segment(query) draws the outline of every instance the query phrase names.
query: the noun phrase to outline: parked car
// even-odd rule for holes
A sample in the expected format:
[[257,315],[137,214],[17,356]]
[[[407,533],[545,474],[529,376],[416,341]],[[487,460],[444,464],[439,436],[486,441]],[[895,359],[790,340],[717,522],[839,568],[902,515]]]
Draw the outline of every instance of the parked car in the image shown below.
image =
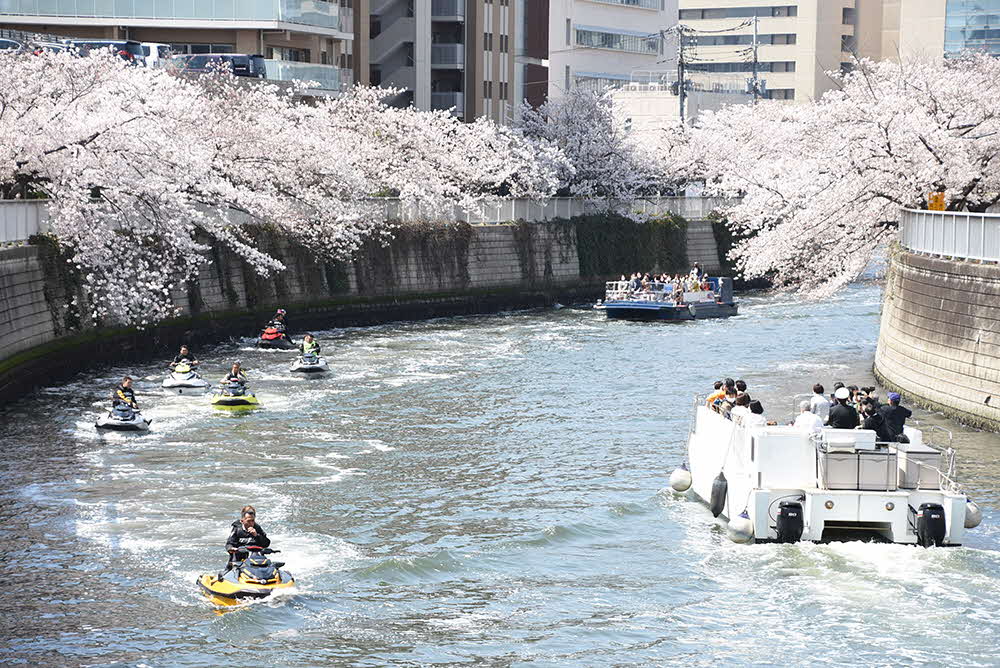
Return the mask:
[[0,51],[13,51],[18,52],[24,50],[24,44],[18,41],[11,39],[7,39],[3,38],[5,39],[0,39]]
[[125,60],[136,65],[142,65],[145,61],[141,42],[133,40],[79,40],[75,39],[65,42],[72,48],[76,49],[81,56],[89,56],[92,51],[103,49],[111,49]]
[[55,42],[32,41],[29,46],[31,53],[35,55],[40,55],[46,52],[63,52],[67,51],[71,48],[67,44]]
[[152,68],[163,68],[168,67],[173,53],[171,45],[162,43],[151,43],[145,42],[141,44],[146,66]]
[[228,67],[235,76],[243,77],[262,78],[266,77],[265,61],[262,55],[232,54],[197,54],[173,56],[171,67],[176,71],[205,73],[217,68]]

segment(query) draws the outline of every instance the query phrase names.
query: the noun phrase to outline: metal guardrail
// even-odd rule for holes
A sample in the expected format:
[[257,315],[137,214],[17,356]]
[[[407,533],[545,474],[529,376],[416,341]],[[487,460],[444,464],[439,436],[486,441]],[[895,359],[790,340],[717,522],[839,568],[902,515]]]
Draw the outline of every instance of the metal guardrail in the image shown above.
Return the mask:
[[[408,203],[392,198],[379,198],[374,202],[381,207],[385,219],[412,222],[429,220],[463,222],[474,224],[498,224],[521,220],[529,222],[537,222],[597,213],[607,210],[612,204],[605,201],[573,198],[552,198],[547,200],[509,199],[486,203],[477,208],[453,207],[444,210]],[[24,243],[31,235],[48,232],[46,200],[0,200],[0,244]],[[651,216],[669,213],[691,220],[704,219],[712,212],[731,204],[732,200],[717,198],[683,197],[660,197],[635,201],[631,205],[631,211]]]
[[265,71],[267,80],[288,81],[311,81],[318,84],[314,87],[321,90],[341,92],[350,84],[353,74],[348,70],[331,65],[268,59],[265,62]]
[[464,0],[432,0],[431,9],[432,17],[465,17],[465,4]]
[[984,261],[1000,262],[1000,214],[990,214],[966,212],[946,212],[903,209],[900,220],[899,241],[901,245],[911,251],[936,255]]

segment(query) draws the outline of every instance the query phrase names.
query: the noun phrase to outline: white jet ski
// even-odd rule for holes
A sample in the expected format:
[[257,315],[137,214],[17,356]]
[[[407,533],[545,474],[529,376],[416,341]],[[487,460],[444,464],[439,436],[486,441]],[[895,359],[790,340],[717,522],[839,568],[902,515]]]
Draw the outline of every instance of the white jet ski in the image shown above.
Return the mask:
[[203,379],[189,364],[182,362],[174,365],[173,370],[163,382],[162,387],[166,390],[172,393],[182,394],[203,394],[207,392],[211,386],[209,382]]
[[297,357],[289,370],[293,372],[310,373],[320,373],[328,371],[328,365],[325,359],[315,353],[308,353],[308,354]]
[[96,421],[95,427],[100,430],[131,431],[148,431],[152,420],[143,418],[141,412],[126,404],[116,404],[109,412],[106,416],[103,416]]

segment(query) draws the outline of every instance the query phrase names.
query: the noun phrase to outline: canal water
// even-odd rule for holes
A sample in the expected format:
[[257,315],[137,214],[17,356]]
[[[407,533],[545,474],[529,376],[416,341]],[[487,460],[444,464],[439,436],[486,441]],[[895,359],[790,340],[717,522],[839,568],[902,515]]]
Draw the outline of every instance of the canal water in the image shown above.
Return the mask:
[[[288,353],[255,351],[247,339],[199,351],[212,380],[236,357],[244,361],[264,409],[247,415],[222,414],[203,399],[161,395],[162,365],[105,369],[35,393],[0,412],[0,547],[4,576],[0,662],[57,665],[239,666],[394,665],[582,666],[766,664],[990,665],[1000,660],[1000,440],[919,411],[920,422],[951,428],[960,457],[960,478],[984,509],[984,522],[960,549],[857,544],[734,546],[703,506],[665,490],[668,473],[682,460],[694,397],[724,375],[745,378],[772,418],[788,418],[794,394],[807,392],[814,381],[870,383],[880,295],[876,285],[863,283],[819,304],[786,297],[748,297],[736,319],[673,324],[610,322],[592,309],[564,308],[320,332],[319,339],[333,371],[329,378],[291,378]],[[224,613],[203,600],[194,583],[198,573],[221,570],[228,527],[244,503],[255,504],[259,519],[300,584],[293,593]],[[138,376],[137,392],[154,429],[148,436],[97,435],[92,425],[111,386],[125,372]]]

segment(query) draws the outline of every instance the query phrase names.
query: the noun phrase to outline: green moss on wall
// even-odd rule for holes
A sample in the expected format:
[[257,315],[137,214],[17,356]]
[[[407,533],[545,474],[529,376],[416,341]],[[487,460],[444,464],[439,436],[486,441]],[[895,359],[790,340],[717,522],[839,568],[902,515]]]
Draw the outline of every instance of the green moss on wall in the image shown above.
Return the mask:
[[581,277],[585,279],[605,278],[638,271],[676,273],[688,271],[687,242],[687,222],[679,216],[667,215],[640,224],[623,216],[604,214],[577,217],[571,220],[576,229],[577,249]]

